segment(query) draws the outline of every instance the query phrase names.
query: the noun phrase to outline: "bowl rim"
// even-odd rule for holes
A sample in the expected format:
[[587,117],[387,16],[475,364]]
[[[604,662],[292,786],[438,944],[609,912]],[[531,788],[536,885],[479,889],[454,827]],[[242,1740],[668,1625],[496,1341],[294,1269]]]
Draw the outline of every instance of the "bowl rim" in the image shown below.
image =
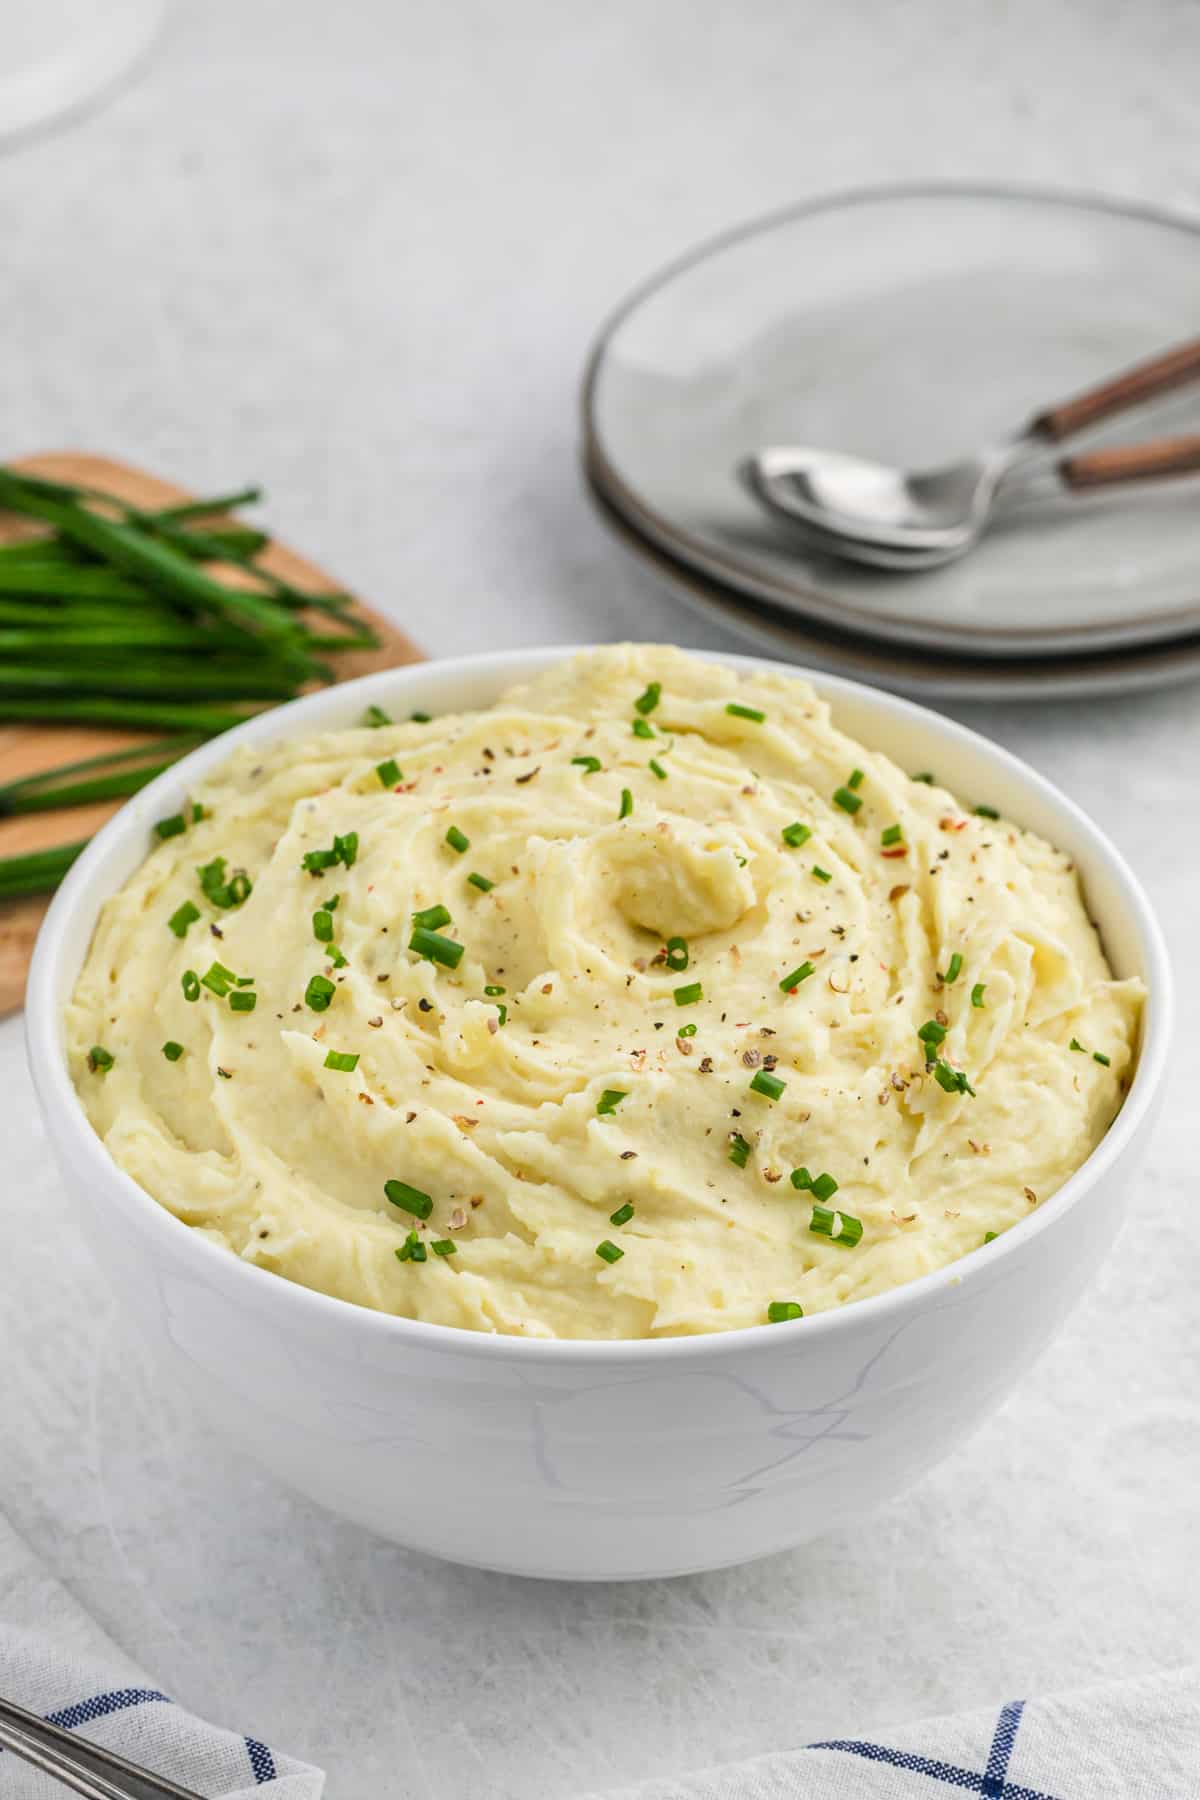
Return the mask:
[[430,678],[495,677],[496,690],[578,654],[612,645],[567,644],[518,648],[398,666],[324,689],[257,715],[186,755],[129,801],[100,830],[60,884],[40,928],[30,966],[26,1002],[27,1053],[36,1094],[48,1127],[94,1165],[97,1181],[87,1204],[120,1204],[164,1251],[181,1252],[237,1300],[292,1312],[296,1323],[360,1332],[401,1345],[484,1358],[515,1357],[537,1363],[650,1364],[722,1357],[775,1344],[795,1352],[914,1309],[1020,1251],[1070,1211],[1111,1168],[1147,1121],[1163,1086],[1173,1030],[1174,989],[1164,938],[1150,901],[1123,856],[1083,809],[1014,753],[930,708],[859,682],[759,656],[708,650],[686,652],[737,670],[777,672],[804,680],[835,706],[841,698],[938,734],[949,744],[971,748],[1065,817],[1113,879],[1144,952],[1147,997],[1137,1069],[1121,1109],[1102,1139],[1054,1195],[996,1239],[937,1269],[878,1294],[783,1325],[763,1323],[716,1332],[659,1338],[599,1339],[526,1338],[392,1315],[312,1289],[249,1263],[193,1230],[133,1180],[114,1160],[88,1120],[68,1069],[56,982],[78,916],[92,901],[92,874],[115,846],[145,828],[146,815],[160,811],[159,795],[174,794],[248,744],[293,736],[293,726],[322,730],[321,720],[397,692],[417,697]]

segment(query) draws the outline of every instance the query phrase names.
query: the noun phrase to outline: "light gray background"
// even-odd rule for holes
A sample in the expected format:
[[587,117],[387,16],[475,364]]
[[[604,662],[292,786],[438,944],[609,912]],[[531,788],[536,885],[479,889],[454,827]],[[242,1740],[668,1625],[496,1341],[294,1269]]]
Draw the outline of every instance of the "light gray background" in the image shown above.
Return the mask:
[[[577,478],[576,386],[589,336],[630,284],[693,241],[749,214],[837,186],[902,176],[1019,176],[1200,209],[1200,11],[1190,4],[810,4],[462,3],[455,7],[208,0],[179,14],[147,73],[103,110],[0,160],[0,455],[71,445],[120,454],[201,487],[262,478],[276,528],[394,615],[434,654],[537,641],[638,636],[721,642],[633,577],[591,518]],[[0,1227],[0,1507],[114,1636],[186,1704],[330,1768],[332,1800],[544,1800],[865,1726],[1179,1662],[1194,1655],[1200,1588],[1195,1528],[1200,1419],[1194,1012],[1185,1002],[1174,1090],[1107,1273],[1030,1382],[971,1443],[870,1525],[737,1572],[631,1588],[543,1586],[438,1565],[338,1524],[280,1490],[198,1427],[162,1385],[75,1239],[33,1110],[18,1022],[0,1028],[3,1209]],[[1029,758],[1095,813],[1140,869],[1164,917],[1186,997],[1196,990],[1198,700],[1196,688],[1112,705],[958,709],[959,715]]]

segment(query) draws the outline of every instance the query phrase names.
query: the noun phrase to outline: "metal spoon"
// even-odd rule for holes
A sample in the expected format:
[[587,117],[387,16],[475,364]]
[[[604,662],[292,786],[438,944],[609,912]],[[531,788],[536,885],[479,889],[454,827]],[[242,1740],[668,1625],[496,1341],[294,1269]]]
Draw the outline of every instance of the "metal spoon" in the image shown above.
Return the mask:
[[[753,494],[769,511],[820,535],[821,546],[836,554],[884,567],[930,567],[966,553],[984,531],[1003,483],[1022,466],[1047,460],[1055,445],[1099,423],[1200,377],[1200,341],[1197,337],[1080,396],[1037,414],[1021,432],[962,462],[924,471],[906,472],[837,452],[790,446],[769,447],[748,458],[738,471]],[[1200,469],[1200,440],[1185,439],[1148,446],[1098,452],[1058,462],[1057,471],[1066,485],[1076,489]]]

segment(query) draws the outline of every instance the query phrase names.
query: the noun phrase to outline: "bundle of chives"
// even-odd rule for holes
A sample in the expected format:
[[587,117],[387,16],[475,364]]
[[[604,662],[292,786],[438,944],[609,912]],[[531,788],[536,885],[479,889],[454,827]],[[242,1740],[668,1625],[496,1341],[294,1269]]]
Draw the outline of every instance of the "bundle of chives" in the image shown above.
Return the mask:
[[[0,786],[0,817],[73,806],[131,795],[196,744],[243,721],[259,706],[292,698],[306,683],[334,678],[321,653],[374,648],[379,642],[342,593],[311,594],[261,567],[257,559],[270,540],[264,532],[230,520],[229,513],[262,497],[256,487],[157,509],[137,508],[99,491],[0,467],[0,506],[29,520],[42,534],[0,546],[0,722],[32,721],[118,727],[166,734],[139,746],[83,759]],[[52,888],[83,845],[0,860],[0,897]],[[319,630],[304,615],[321,614]]]

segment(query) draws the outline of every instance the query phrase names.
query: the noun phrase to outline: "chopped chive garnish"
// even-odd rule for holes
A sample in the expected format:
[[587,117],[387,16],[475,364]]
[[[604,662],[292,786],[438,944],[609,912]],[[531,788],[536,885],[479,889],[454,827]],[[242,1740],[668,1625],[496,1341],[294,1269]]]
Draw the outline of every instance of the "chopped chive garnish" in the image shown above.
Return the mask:
[[594,756],[588,755],[571,758],[572,766],[581,766],[587,774],[601,772],[602,765],[599,759]]
[[969,1094],[975,1098],[976,1092],[963,1071],[956,1069],[940,1058],[934,1065],[933,1074],[938,1083],[948,1094]]
[[169,928],[176,937],[182,939],[186,934],[191,924],[198,920],[201,916],[199,909],[190,901],[185,901],[167,920]]
[[362,725],[366,727],[378,728],[392,723],[390,716],[381,708],[376,705],[370,705],[363,714]]
[[464,946],[434,931],[419,926],[414,929],[409,942],[409,949],[421,957],[451,969],[456,968],[464,952]]
[[813,1178],[807,1168],[802,1166],[792,1171],[790,1178],[791,1184],[800,1191],[810,1190],[813,1185]]
[[478,872],[471,872],[467,878],[468,882],[482,892],[488,892],[494,887],[495,883]]
[[621,797],[618,818],[623,819],[631,815],[633,811],[633,797],[631,791],[624,787],[621,791]]
[[603,1240],[596,1248],[595,1254],[610,1265],[614,1264],[623,1257],[624,1251],[609,1240]]
[[304,998],[306,1005],[315,1012],[327,1010],[336,991],[335,984],[325,976],[318,974],[311,977],[306,987]]
[[338,894],[334,894],[321,902],[321,908],[326,911],[333,912],[338,906],[340,897]]
[[208,812],[202,804],[198,802],[193,802],[191,809],[191,823],[198,823],[208,816]]
[[947,1028],[934,1020],[928,1020],[917,1030],[917,1037],[927,1046],[927,1051],[943,1042],[947,1034]]
[[463,854],[470,846],[470,841],[457,826],[453,825],[446,832],[444,841],[458,854]]
[[502,1027],[507,1023],[507,1007],[503,1002],[497,1003],[498,1024]]
[[628,1091],[606,1089],[602,1093],[596,1108],[597,1115],[602,1116],[612,1114],[627,1095]]
[[347,958],[336,944],[330,943],[326,948],[326,954],[329,961],[332,966],[339,969],[347,966]]
[[676,1033],[677,1038],[689,1038],[695,1036],[697,1032],[697,1025],[693,1022],[679,1027]]
[[610,1224],[619,1227],[629,1222],[635,1215],[635,1207],[627,1202],[610,1215]]
[[639,716],[632,721],[632,734],[643,739],[653,739],[656,735],[654,729],[645,718]]
[[504,986],[495,984],[487,984],[484,988],[484,994],[490,997],[500,996],[506,994],[506,989]]
[[833,877],[831,873],[817,865],[813,865],[812,872],[814,878],[821,882],[826,884],[832,881]]
[[778,1100],[785,1090],[786,1084],[784,1080],[765,1070],[759,1070],[752,1079],[749,1085],[751,1090],[764,1096],[773,1102]]
[[898,822],[882,830],[881,837],[881,845],[886,848],[892,847],[902,842],[902,827]]
[[312,916],[312,924],[313,936],[318,942],[327,943],[332,942],[334,925],[332,914],[328,911],[323,909],[315,912]]
[[970,1003],[973,1008],[982,1009],[985,1004],[984,997],[986,990],[985,984],[976,983],[971,990]]
[[172,1063],[176,1062],[184,1055],[184,1046],[176,1041],[170,1039],[162,1045],[162,1053],[166,1060]]
[[812,835],[811,828],[797,820],[781,830],[781,838],[790,846],[796,848],[801,847]]
[[331,848],[311,851],[304,854],[301,865],[305,871],[315,876],[340,862],[347,868],[351,867],[357,859],[359,840],[357,831],[344,834],[335,834]]
[[864,778],[864,773],[861,769],[857,768],[852,771],[848,779],[847,786],[852,790],[856,790],[861,787]]
[[183,813],[177,813],[157,821],[154,827],[155,832],[159,838],[165,840],[183,834],[187,828],[187,823]]
[[335,865],[340,859],[333,849],[327,850],[315,850],[305,853],[302,859],[302,867],[308,874],[317,875],[327,868]]
[[673,936],[667,940],[665,962],[668,969],[676,973],[684,971],[689,967],[689,950],[686,940],[680,936]]
[[457,1245],[452,1239],[432,1240],[429,1247],[438,1257],[448,1257],[457,1253]]
[[658,779],[663,780],[667,779],[667,771],[658,760],[652,758],[649,762],[649,767]]
[[789,1301],[773,1301],[768,1304],[767,1311],[767,1320],[771,1323],[779,1323],[803,1318],[803,1310],[799,1302]]
[[251,891],[251,883],[244,870],[236,870],[230,879],[226,880],[226,858],[219,856],[196,871],[202,890],[210,903],[222,909],[230,909],[243,903]]
[[860,809],[863,803],[861,797],[846,786],[842,786],[836,789],[832,797],[835,804],[848,814],[853,815]]
[[445,906],[440,903],[420,911],[415,911],[412,915],[412,922],[414,926],[427,928],[432,930],[451,922],[451,914]]
[[427,1259],[427,1251],[425,1246],[419,1238],[417,1231],[413,1229],[408,1234],[403,1244],[395,1249],[396,1259],[401,1262],[409,1262],[424,1263]]
[[233,972],[215,960],[201,979],[201,984],[221,998],[225,998],[236,985],[237,979]]
[[1105,1067],[1111,1066],[1111,1058],[1106,1054],[1098,1051],[1092,1053],[1095,1062]]
[[976,805],[973,809],[975,815],[981,817],[991,820],[997,820],[1002,816],[998,810],[986,805]]
[[857,1218],[817,1204],[813,1209],[808,1230],[814,1234],[827,1236],[834,1242],[850,1246],[856,1245],[861,1239],[863,1232],[862,1223]]
[[983,1242],[985,1245],[995,1240],[999,1234],[994,1231],[987,1231],[984,1236]]
[[733,702],[729,702],[724,709],[728,715],[758,723],[765,722],[766,713],[759,709]]
[[794,992],[802,982],[810,977],[815,971],[815,965],[810,961],[806,961],[780,980],[779,987],[783,992],[788,993]]
[[384,1182],[384,1191],[387,1199],[395,1206],[422,1220],[427,1219],[431,1214],[434,1205],[431,1196],[398,1179],[390,1179]]
[[229,996],[229,1005],[232,1010],[238,1012],[253,1012],[257,1003],[257,994],[253,991],[244,989],[232,992]]
[[824,1202],[831,1198],[838,1190],[839,1185],[836,1179],[826,1171],[810,1182],[810,1190],[817,1201]]
[[677,1007],[692,1005],[700,1001],[703,997],[702,982],[694,982],[674,989],[674,999]]
[[751,1151],[751,1147],[747,1140],[739,1133],[735,1132],[730,1135],[729,1143],[728,1160],[737,1167],[744,1168],[747,1164]]
[[402,779],[402,772],[395,760],[390,758],[376,765],[376,773],[381,784],[388,789],[397,785]]
[[928,785],[934,785],[935,778],[932,772],[924,771],[923,772],[915,773],[910,777],[913,782],[922,783]]
[[426,712],[422,711],[413,711],[410,716],[412,722],[423,723],[421,724],[432,722],[432,716]]
[[93,1045],[88,1053],[87,1060],[87,1066],[92,1073],[105,1073],[113,1067],[115,1059],[112,1053],[100,1045]]
[[188,969],[183,974],[181,978],[181,986],[185,999],[190,1002],[194,1002],[200,998],[200,982],[198,976],[194,970]]
[[661,695],[661,683],[655,681],[650,683],[642,694],[633,703],[636,710],[644,716],[652,712],[658,705]]
[[1086,1053],[1085,1045],[1084,1047],[1077,1038],[1073,1037],[1070,1041],[1069,1048],[1072,1052]]
[[359,1053],[343,1053],[331,1049],[327,1053],[324,1063],[326,1068],[340,1072],[352,1072],[356,1069],[359,1059]]
[[948,985],[953,983],[961,972],[963,964],[963,958],[960,953],[956,952],[951,955],[945,974],[939,974],[939,980]]

